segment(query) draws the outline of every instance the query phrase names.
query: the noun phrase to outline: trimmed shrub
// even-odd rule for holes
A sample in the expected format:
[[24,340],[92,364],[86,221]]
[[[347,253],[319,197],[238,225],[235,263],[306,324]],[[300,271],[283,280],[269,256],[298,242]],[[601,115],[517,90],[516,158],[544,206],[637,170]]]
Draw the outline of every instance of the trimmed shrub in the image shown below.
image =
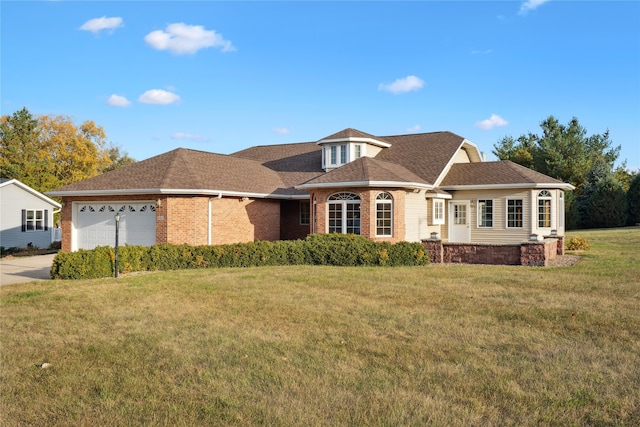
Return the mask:
[[[287,241],[256,241],[248,243],[213,246],[197,246],[162,244],[149,247],[137,246],[126,246],[119,248],[119,272],[126,273],[137,271],[192,269],[201,268],[241,267],[287,265],[376,266],[402,266],[427,265],[429,259],[420,243],[401,242],[396,244],[374,242],[364,237],[355,235],[329,234],[308,236],[305,240]],[[50,276],[55,279],[73,279],[107,277],[114,275],[115,261],[115,253],[112,247],[100,247],[90,251],[83,250],[71,253],[60,253],[55,257]]]
[[54,259],[50,275],[52,279],[62,278],[63,279],[84,279],[108,277],[114,275],[115,257],[115,253],[111,247],[97,247],[92,250],[81,250],[72,253],[58,252]]

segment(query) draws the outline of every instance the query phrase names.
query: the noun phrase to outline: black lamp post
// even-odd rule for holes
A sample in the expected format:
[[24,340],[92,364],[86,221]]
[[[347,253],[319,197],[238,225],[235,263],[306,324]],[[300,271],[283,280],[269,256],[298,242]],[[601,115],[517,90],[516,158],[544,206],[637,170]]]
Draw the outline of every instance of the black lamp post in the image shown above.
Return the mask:
[[115,218],[116,229],[115,230],[115,278],[118,278],[119,262],[119,229],[120,217],[119,213],[116,213]]

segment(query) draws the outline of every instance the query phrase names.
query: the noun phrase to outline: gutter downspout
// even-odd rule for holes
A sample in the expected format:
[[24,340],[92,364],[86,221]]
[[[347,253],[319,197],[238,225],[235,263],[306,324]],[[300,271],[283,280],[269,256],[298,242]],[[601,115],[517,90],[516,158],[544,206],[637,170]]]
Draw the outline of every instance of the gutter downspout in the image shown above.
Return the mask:
[[208,233],[208,239],[207,244],[210,246],[212,243],[212,227],[211,223],[212,219],[212,206],[213,200],[222,198],[222,193],[218,193],[217,197],[215,198],[209,198],[208,209],[208,227],[207,225]]

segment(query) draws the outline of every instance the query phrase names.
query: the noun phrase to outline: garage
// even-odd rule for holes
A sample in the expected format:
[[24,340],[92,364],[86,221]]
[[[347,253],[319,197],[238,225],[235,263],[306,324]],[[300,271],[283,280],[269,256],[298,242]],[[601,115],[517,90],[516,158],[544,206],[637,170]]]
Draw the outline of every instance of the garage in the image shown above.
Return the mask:
[[120,216],[119,245],[138,245],[149,246],[156,243],[156,219],[154,202],[103,202],[101,203],[76,203],[76,228],[76,242],[75,249],[92,249],[98,246],[115,246],[115,216],[117,212]]

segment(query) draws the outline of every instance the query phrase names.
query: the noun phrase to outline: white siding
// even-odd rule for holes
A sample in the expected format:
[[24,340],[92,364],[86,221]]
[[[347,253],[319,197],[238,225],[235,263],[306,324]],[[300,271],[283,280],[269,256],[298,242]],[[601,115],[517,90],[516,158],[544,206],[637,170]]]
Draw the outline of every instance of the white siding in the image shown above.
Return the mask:
[[[471,208],[471,241],[479,243],[519,243],[529,239],[531,232],[532,211],[531,210],[531,198],[532,190],[526,189],[520,190],[488,190],[466,191],[456,191],[454,194],[454,200],[471,200],[473,205]],[[507,219],[506,215],[508,199],[523,199],[523,228],[507,228]],[[493,227],[482,228],[478,227],[478,199],[489,199],[493,200]]]
[[[30,243],[35,246],[42,248],[46,248],[50,246],[53,221],[53,215],[54,207],[42,199],[31,193],[13,184],[9,184],[0,188],[0,246],[7,248],[16,247],[26,247]],[[43,230],[22,232],[22,209],[35,210],[48,210],[47,230]]]
[[424,192],[415,193],[411,192],[406,193],[405,202],[405,240],[411,242],[416,242],[428,238],[430,233],[428,225],[427,204]]
[[460,148],[456,153],[453,158],[453,163],[470,163],[470,160],[467,152],[464,148]]

